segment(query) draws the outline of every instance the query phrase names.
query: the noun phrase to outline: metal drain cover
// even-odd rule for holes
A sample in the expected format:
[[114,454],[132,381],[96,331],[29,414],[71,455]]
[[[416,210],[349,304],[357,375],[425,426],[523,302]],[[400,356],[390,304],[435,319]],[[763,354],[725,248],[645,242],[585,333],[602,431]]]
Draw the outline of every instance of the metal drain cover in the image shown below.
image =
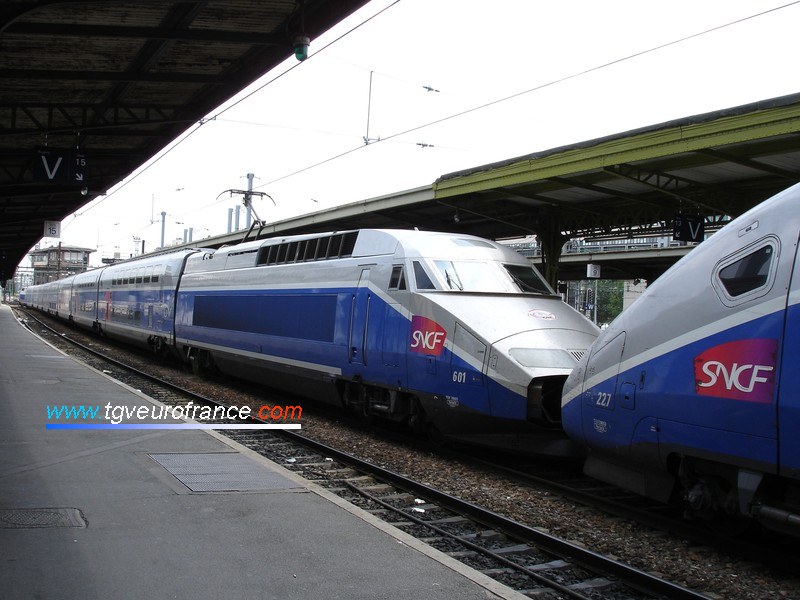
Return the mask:
[[166,469],[176,478],[193,492],[236,491],[264,491],[294,489],[303,487],[278,473],[271,471],[265,466],[241,454],[233,452],[224,453],[176,453],[148,454],[152,459]]
[[87,523],[80,511],[74,508],[28,508],[26,509],[0,509],[0,528],[5,529],[39,528],[86,527]]

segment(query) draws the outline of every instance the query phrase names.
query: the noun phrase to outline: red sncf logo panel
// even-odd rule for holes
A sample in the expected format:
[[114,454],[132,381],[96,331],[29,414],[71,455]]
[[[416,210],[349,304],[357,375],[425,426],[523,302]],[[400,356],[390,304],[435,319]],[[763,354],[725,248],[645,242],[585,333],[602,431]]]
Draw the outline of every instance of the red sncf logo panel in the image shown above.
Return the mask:
[[760,403],[768,403],[772,402],[778,341],[774,339],[746,339],[718,345],[705,351],[694,359],[694,371],[697,394]]
[[446,336],[446,332],[439,324],[432,320],[421,316],[412,316],[411,328],[410,351],[414,352],[438,356],[443,352]]

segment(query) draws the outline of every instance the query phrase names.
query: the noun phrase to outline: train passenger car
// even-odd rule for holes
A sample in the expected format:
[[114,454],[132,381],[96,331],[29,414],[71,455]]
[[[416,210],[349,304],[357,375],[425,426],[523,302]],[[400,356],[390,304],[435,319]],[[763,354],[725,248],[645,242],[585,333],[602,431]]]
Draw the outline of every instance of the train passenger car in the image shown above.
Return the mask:
[[120,339],[138,345],[151,348],[158,352],[165,352],[173,343],[176,290],[187,258],[198,251],[193,249],[186,249],[119,263],[103,269],[97,280],[97,303],[94,327],[110,337]]
[[345,404],[363,414],[406,422],[439,435],[478,444],[560,454],[574,450],[560,429],[560,393],[565,378],[597,335],[597,327],[562,301],[522,256],[495,243],[471,236],[412,231],[362,230],[257,241],[189,256],[177,295],[175,343],[197,366],[215,365],[225,372]]
[[59,281],[52,281],[35,287],[34,306],[40,310],[55,315],[57,314]]
[[644,294],[603,332],[565,384],[561,414],[567,434],[587,447],[589,456],[584,469],[588,474],[659,500],[682,499],[690,513],[728,522],[757,520],[774,529],[800,531],[800,369],[800,266],[797,248],[800,225],[800,186],[793,186],[742,215],[699,246],[648,287]]
[[53,283],[57,286],[56,297],[55,315],[62,318],[67,319],[71,318],[72,305],[73,287],[74,276],[70,276]]
[[72,278],[72,288],[70,300],[70,309],[68,315],[68,319],[77,325],[87,328],[96,328],[98,304],[98,283],[104,268],[100,268],[77,274]]

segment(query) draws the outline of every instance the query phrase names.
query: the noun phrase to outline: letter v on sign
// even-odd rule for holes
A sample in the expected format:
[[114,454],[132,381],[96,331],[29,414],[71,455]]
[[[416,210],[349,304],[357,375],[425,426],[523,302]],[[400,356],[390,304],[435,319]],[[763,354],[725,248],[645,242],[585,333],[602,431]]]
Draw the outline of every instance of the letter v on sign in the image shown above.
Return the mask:
[[47,174],[48,179],[53,180],[61,164],[64,157],[59,156],[55,162],[55,164],[52,169],[48,163],[47,156],[43,155],[41,157],[42,161]]
[[65,160],[68,155],[69,150],[61,150],[49,148],[39,148],[35,159],[32,166],[33,176],[34,180],[40,182],[54,182],[63,183],[68,181],[68,168],[65,166],[67,161]]

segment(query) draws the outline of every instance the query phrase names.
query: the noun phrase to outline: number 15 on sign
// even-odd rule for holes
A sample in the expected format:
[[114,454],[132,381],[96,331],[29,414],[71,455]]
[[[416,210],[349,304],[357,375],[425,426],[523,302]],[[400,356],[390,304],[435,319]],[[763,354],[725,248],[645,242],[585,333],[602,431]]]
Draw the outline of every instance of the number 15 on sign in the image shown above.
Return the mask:
[[57,221],[44,221],[44,237],[60,237],[61,222]]

